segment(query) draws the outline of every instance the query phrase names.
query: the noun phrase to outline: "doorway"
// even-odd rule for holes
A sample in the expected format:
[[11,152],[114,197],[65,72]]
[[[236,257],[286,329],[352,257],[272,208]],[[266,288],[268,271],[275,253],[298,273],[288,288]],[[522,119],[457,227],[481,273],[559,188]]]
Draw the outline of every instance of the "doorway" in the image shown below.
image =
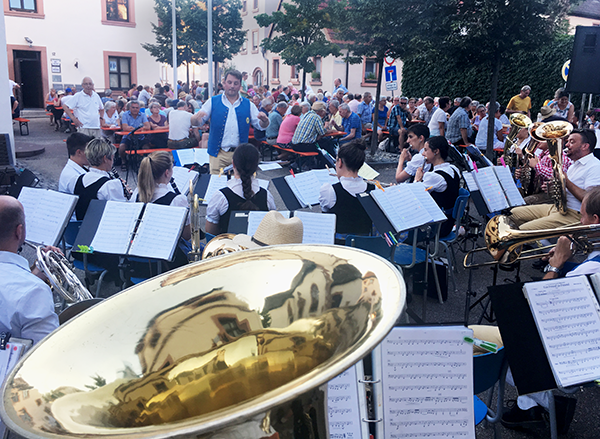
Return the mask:
[[26,108],[44,108],[43,86],[41,60],[41,53],[37,51],[13,50],[15,76],[15,80],[21,87],[18,91],[18,95],[17,99],[19,100],[21,109]]

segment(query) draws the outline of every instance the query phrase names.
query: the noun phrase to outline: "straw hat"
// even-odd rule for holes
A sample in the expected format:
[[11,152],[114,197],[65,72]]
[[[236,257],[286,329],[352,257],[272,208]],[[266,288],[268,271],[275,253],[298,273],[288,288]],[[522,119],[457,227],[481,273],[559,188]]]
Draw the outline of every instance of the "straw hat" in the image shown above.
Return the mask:
[[320,101],[315,101],[312,106],[312,110],[316,112],[316,111],[325,110],[325,106],[324,102]]
[[258,248],[264,246],[286,244],[302,243],[303,235],[303,225],[301,220],[297,217],[293,217],[289,219],[285,218],[282,214],[276,211],[269,211],[260,223],[253,237],[245,234],[238,234],[233,238],[233,242],[241,246],[248,248]]
[[556,110],[555,108],[551,108],[547,106],[543,106],[540,110],[541,118],[543,120],[556,114]]

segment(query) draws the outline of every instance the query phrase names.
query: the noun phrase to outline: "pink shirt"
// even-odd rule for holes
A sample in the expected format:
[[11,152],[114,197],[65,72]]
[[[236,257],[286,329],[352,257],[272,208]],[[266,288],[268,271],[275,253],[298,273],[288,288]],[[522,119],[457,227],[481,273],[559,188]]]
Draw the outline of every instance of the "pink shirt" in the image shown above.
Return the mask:
[[277,139],[277,144],[287,144],[291,143],[293,135],[300,120],[300,117],[292,114],[288,114],[284,119],[280,126],[279,133]]

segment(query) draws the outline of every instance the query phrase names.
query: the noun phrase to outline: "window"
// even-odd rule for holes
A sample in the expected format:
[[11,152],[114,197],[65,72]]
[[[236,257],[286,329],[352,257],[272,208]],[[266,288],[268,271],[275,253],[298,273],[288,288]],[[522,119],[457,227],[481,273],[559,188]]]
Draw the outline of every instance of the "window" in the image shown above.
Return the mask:
[[321,73],[322,61],[321,57],[313,57],[313,62],[315,66],[315,70],[311,73],[311,81],[316,84],[321,84]]
[[240,326],[236,318],[221,317],[218,320],[220,324],[223,328],[226,334],[233,338],[239,337],[247,332],[242,328]]
[[259,7],[259,3],[258,0],[253,0],[253,12],[258,12]]
[[273,80],[279,81],[279,59],[273,59],[273,63],[272,76]]
[[293,80],[298,80],[299,76],[298,70],[299,70],[298,66],[291,66],[291,73],[290,78]]
[[11,11],[32,12],[37,12],[36,0],[9,0],[9,7]]
[[256,86],[261,86],[263,83],[263,73],[261,69],[258,68],[254,70],[253,77],[253,85]]
[[242,0],[242,9],[241,13],[244,14],[248,13],[247,12],[247,0]]
[[242,44],[241,53],[245,54],[247,53],[248,45],[248,40],[249,36],[248,35],[248,31],[246,31],[245,37],[243,42]]
[[108,56],[109,86],[112,89],[118,90],[129,89],[131,82],[131,58],[127,57]]
[[27,399],[29,396],[29,390],[23,390],[22,393],[23,399]]
[[257,53],[258,52],[259,44],[259,39],[258,30],[253,30],[252,33],[252,51],[253,53]]
[[129,22],[129,13],[128,0],[106,0],[106,19],[110,21],[120,21]]
[[378,67],[377,60],[375,59],[366,59],[365,62],[364,78],[365,82],[376,82],[377,80],[377,75]]

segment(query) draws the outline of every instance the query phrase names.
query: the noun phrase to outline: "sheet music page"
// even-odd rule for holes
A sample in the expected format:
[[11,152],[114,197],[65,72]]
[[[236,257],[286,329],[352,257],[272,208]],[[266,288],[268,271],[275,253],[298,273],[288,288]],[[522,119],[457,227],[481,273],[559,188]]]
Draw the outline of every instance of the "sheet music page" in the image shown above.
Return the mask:
[[430,439],[455,438],[475,439],[474,427],[472,346],[463,340],[465,336],[472,337],[473,332],[466,327],[402,327],[394,329],[381,344],[382,360],[383,414],[385,439],[404,438],[426,438]]
[[358,173],[359,176],[366,180],[372,180],[376,178],[381,174],[378,172],[370,166],[365,162],[359,170]]
[[[247,235],[252,236],[255,234],[258,227],[260,223],[268,212],[264,211],[250,211],[248,215],[248,224]],[[290,219],[290,211],[278,211],[286,218]]]
[[300,218],[303,224],[303,244],[334,244],[335,240],[335,233],[336,215],[334,214],[315,213],[313,212],[295,211],[294,216]]
[[147,204],[142,220],[133,241],[129,254],[136,256],[157,259],[170,260],[181,233],[188,209],[184,207],[168,206],[153,204]]
[[209,155],[206,148],[193,148],[194,154],[194,162],[192,163],[196,163],[201,166],[205,164],[209,163]]
[[425,185],[421,182],[418,182],[407,185],[418,200],[428,212],[432,219],[432,221],[444,221],[448,218],[437,204],[430,194],[426,189]]
[[301,173],[287,176],[285,178],[292,191],[303,205],[312,205],[319,204],[319,197],[321,184],[316,174],[312,171],[309,171]]
[[493,167],[485,167],[471,174],[474,178],[486,204],[490,212],[495,212],[509,207],[507,199],[494,171]]
[[90,245],[93,247],[94,251],[121,255],[127,254],[134,229],[143,207],[144,203],[130,203],[114,201],[108,201],[103,212],[98,228]]
[[281,165],[279,163],[275,162],[269,162],[265,163],[261,163],[259,164],[259,168],[261,171],[265,171],[281,169]]
[[180,164],[183,166],[195,163],[194,154],[194,149],[191,148],[187,149],[174,150],[171,152],[175,155],[176,154]]
[[467,187],[470,192],[475,191],[479,191],[479,189],[471,172],[466,172],[465,170],[462,175]]
[[216,175],[211,175],[210,178],[205,195],[204,196],[204,200],[201,204],[208,204],[213,194],[223,188],[227,187],[227,176],[223,175],[220,176]]
[[557,383],[563,387],[588,382],[600,378],[600,318],[597,301],[586,276],[571,277],[524,284],[524,290],[527,297]]
[[319,182],[319,192],[322,185],[327,183],[332,185],[340,181],[337,175],[334,170],[330,169],[319,169],[315,170],[308,171],[313,173]]
[[379,189],[375,190],[370,193],[391,223],[395,228],[397,232],[408,230],[430,222],[432,219],[427,210],[423,207],[406,183],[387,188],[383,191]]
[[[184,167],[173,166],[173,177],[176,185],[179,190],[183,195],[188,195],[190,186],[189,183],[191,181],[195,184],[199,177],[199,173]],[[172,187],[169,183],[169,188],[173,191]]]
[[27,187],[23,187],[18,198],[24,208],[25,215],[26,235],[27,241],[42,245],[57,245],[77,201],[78,197],[73,195],[45,189],[38,189]]
[[329,382],[328,385],[327,397],[329,426],[329,439],[359,439],[368,437],[368,427],[365,429],[361,420],[363,416],[360,411],[361,404],[366,408],[366,396],[363,385],[358,383],[359,376],[364,374],[356,371],[358,369],[362,370],[362,362],[359,362]]
[[495,166],[493,168],[502,187],[504,191],[509,203],[511,207],[524,205],[526,204],[521,194],[518,189],[511,173],[510,168],[502,166]]

